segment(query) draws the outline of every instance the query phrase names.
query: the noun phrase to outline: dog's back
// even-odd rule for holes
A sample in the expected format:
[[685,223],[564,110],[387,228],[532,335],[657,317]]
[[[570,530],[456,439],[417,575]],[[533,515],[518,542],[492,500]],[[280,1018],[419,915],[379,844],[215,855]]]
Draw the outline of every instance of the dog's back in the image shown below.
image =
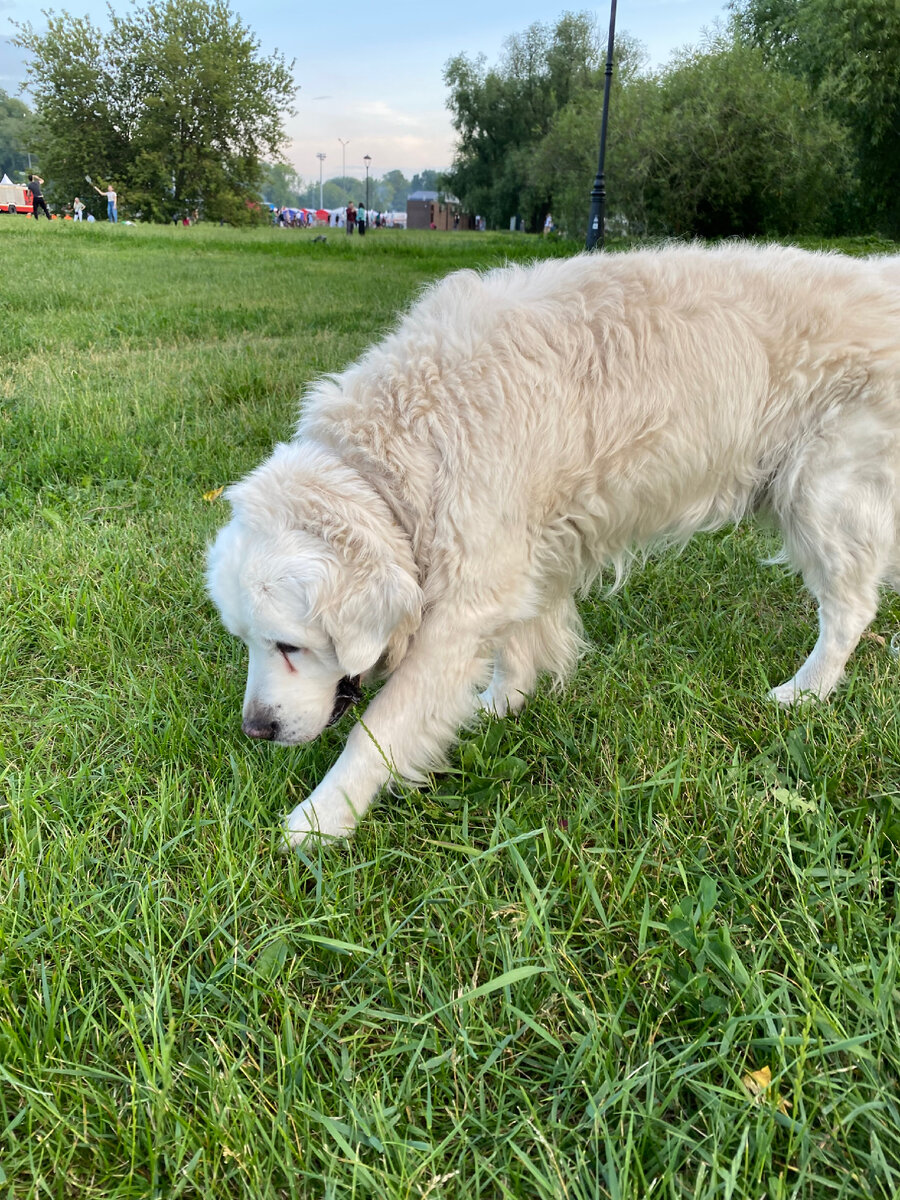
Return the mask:
[[[430,512],[436,499],[435,481],[479,495],[471,516],[483,527],[482,509],[517,509],[517,516],[539,526],[562,515],[580,524],[588,561],[599,563],[660,536],[682,537],[737,517],[760,501],[783,507],[800,481],[808,481],[810,452],[832,442],[858,458],[894,463],[900,425],[900,296],[876,269],[841,256],[739,244],[710,250],[692,246],[545,261],[532,267],[456,273],[432,288],[403,318],[397,330],[336,381],[310,396],[300,430],[321,438],[335,438],[374,460],[386,460],[411,505]],[[465,495],[443,496],[459,511]]]

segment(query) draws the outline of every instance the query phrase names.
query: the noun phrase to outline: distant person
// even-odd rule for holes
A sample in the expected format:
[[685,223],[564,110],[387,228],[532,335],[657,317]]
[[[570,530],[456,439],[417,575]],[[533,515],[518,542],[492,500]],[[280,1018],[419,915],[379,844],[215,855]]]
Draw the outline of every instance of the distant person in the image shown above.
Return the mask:
[[361,202],[357,210],[356,218],[359,235],[364,236],[366,229],[367,213],[365,208]]
[[356,221],[357,211],[352,202],[347,204],[346,213],[346,231],[348,235],[352,235]]
[[554,227],[551,213],[548,212],[546,216],[543,228],[543,235],[546,236],[552,232]]
[[105,190],[94,186],[94,190],[100,195],[105,195],[107,199],[107,206],[108,220],[112,223],[117,223],[117,194],[112,185],[110,183]]
[[42,185],[44,181],[41,177],[29,173],[27,190],[32,194],[33,216],[36,221],[39,217],[39,212],[43,211],[49,221],[51,217],[42,193]]
[[75,221],[82,221],[85,208],[85,205],[77,195],[73,202],[73,215]]

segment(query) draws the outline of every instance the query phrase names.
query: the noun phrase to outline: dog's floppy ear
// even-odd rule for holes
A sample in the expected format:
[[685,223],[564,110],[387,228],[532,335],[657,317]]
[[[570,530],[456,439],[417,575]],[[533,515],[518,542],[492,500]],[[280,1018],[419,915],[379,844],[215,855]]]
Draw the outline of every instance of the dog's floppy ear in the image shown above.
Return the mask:
[[355,677],[371,669],[381,658],[390,642],[408,638],[420,624],[423,599],[422,592],[412,575],[400,565],[391,561],[382,561],[365,570],[358,567],[344,575],[331,602],[322,615],[325,630],[333,640],[339,664],[346,675]]
[[[317,581],[312,608],[333,642],[340,667],[348,676],[355,677],[374,667],[387,649],[389,661],[401,657],[398,649],[419,626],[423,599],[417,580],[411,545],[383,499],[360,475],[334,452],[314,443],[298,441],[278,446],[266,462],[243,481],[229,489],[229,498],[243,509],[253,506],[252,517],[261,530],[274,526],[287,536],[304,534],[320,542],[320,559],[325,577]],[[309,552],[297,552],[302,564],[297,573],[308,580],[311,566]]]

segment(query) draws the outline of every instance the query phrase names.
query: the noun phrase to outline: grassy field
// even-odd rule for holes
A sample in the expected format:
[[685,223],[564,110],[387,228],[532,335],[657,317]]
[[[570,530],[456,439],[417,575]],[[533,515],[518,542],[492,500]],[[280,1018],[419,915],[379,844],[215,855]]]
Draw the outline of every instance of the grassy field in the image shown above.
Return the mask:
[[540,694],[519,718],[477,725],[432,789],[381,800],[350,845],[284,859],[274,847],[279,818],[323,775],[346,734],[347,720],[306,749],[253,744],[239,730],[245,661],[203,596],[204,547],[228,510],[203,494],[242,474],[290,430],[301,385],[320,372],[340,368],[383,331],[420,285],[450,269],[565,249],[503,235],[330,234],[325,244],[297,232],[53,225],[0,217],[0,890],[0,1197],[431,1198],[891,1198],[900,1195],[900,742],[897,663],[889,644],[900,623],[900,598],[888,595],[835,700],[814,711],[784,714],[764,703],[765,687],[790,675],[814,640],[815,609],[795,578],[758,563],[774,546],[752,527],[698,539],[684,554],[650,561],[610,600],[597,595],[583,609],[593,649],[564,695]]

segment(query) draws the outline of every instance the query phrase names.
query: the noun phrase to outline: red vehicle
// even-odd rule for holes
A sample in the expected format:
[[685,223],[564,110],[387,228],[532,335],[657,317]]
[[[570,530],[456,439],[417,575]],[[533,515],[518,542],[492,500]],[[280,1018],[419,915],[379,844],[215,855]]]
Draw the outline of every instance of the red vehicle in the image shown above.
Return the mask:
[[33,204],[30,192],[23,186],[11,184],[0,184],[0,212],[12,214],[33,214]]

